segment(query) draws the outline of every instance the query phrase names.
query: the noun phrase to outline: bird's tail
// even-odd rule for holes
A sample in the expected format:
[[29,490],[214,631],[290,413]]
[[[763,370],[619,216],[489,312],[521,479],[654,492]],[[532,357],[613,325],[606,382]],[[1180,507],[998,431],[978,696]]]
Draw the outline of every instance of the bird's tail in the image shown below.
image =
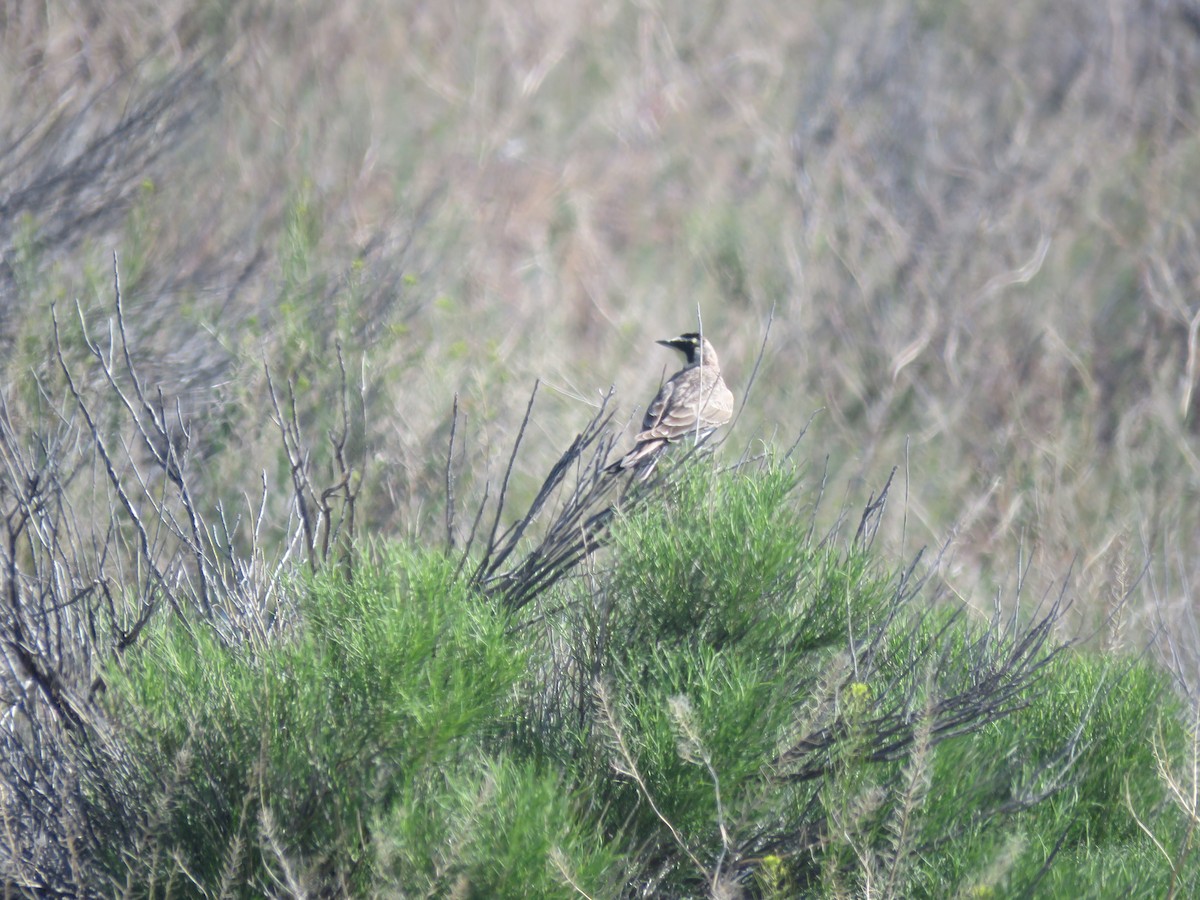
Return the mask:
[[632,469],[637,480],[643,480],[648,477],[666,448],[668,443],[665,439],[645,441],[637,445],[605,470],[607,474],[614,475]]

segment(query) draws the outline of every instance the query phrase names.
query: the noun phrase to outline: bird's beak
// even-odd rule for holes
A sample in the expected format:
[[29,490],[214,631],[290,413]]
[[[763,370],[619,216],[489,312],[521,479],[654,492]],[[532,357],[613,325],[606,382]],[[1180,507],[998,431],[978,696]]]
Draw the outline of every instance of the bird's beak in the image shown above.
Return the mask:
[[676,348],[677,343],[679,339],[674,337],[673,339],[664,339],[656,340],[657,344],[674,349]]

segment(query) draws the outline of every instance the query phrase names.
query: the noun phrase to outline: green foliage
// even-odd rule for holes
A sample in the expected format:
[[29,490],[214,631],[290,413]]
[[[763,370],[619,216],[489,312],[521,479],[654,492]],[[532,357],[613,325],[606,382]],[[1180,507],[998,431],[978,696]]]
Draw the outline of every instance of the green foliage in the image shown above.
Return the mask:
[[[596,764],[610,767],[614,758],[612,730],[622,731],[637,764],[653,787],[655,799],[666,818],[685,831],[697,846],[707,846],[714,856],[719,849],[717,789],[731,802],[741,816],[757,818],[779,814],[795,795],[784,783],[768,787],[763,783],[764,769],[774,758],[794,720],[795,698],[789,674],[766,659],[703,647],[694,652],[664,649],[649,652],[643,668],[617,670],[610,691],[621,701],[613,713],[613,722],[599,747],[606,751]],[[637,810],[643,825],[654,831],[659,827],[651,812],[631,791],[623,791],[612,815],[625,816]]]
[[[1165,808],[1157,753],[1183,745],[1177,711],[1161,675],[1148,666],[1036,647],[1032,668],[1018,666],[1029,629],[909,603],[908,579],[881,570],[878,556],[858,542],[816,535],[794,471],[768,463],[762,470],[720,473],[702,464],[673,469],[667,497],[617,519],[610,567],[594,573],[585,602],[556,605],[546,639],[515,638],[439,556],[394,549],[347,580],[329,573],[299,586],[295,623],[267,638],[230,645],[205,628],[159,627],[128,659],[109,691],[141,789],[135,802],[144,823],[136,855],[109,860],[110,874],[150,897],[188,881],[213,894],[239,885],[249,895],[283,879],[345,893],[490,897],[613,896],[652,879],[660,896],[691,896],[721,884],[753,883],[764,896],[871,894],[894,897],[996,896],[1051,880],[1062,891],[1096,876],[1170,889],[1173,870],[1128,810],[1132,807],[1174,847],[1187,841],[1186,819]],[[590,681],[568,676],[575,667],[595,674]]]
[[[127,738],[147,788],[146,808],[162,807],[164,820],[151,838],[155,848],[130,866],[133,881],[148,885],[177,867],[209,890],[228,880],[261,887],[274,863],[264,849],[271,837],[280,858],[331,879],[361,885],[370,872],[364,823],[375,810],[385,810],[417,781],[473,751],[490,736],[512,707],[515,680],[524,669],[523,652],[504,636],[504,623],[469,597],[447,562],[440,557],[396,550],[358,574],[352,583],[330,573],[299,589],[301,613],[291,636],[229,646],[205,628],[161,627],[114,674],[113,709],[131,725]],[[276,834],[263,834],[268,815]]]
[[871,617],[883,609],[884,579],[869,574],[869,555],[859,549],[814,541],[809,522],[795,500],[796,474],[782,466],[753,474],[718,477],[695,466],[672,486],[672,495],[620,523],[613,536],[620,557],[612,582],[618,650],[646,650],[645,643],[733,645],[745,652],[800,654],[832,645],[846,634],[849,615]]
[[1194,865],[1182,872],[1172,892],[1171,866],[1164,864],[1164,858],[1148,837],[1143,835],[1136,839],[1083,845],[1064,852],[1046,871],[1038,885],[1037,896],[1072,898],[1081,897],[1125,898],[1130,897],[1194,897],[1200,889],[1200,870]]
[[[970,735],[940,744],[932,756],[932,783],[938,787],[922,807],[924,842],[944,844],[944,852],[925,855],[914,875],[913,896],[940,896],[943,886],[956,883],[964,889],[1003,889],[1006,885],[1031,883],[1056,853],[1050,869],[1076,869],[1082,884],[1105,860],[1096,848],[1112,848],[1117,858],[1142,857],[1146,840],[1126,808],[1126,790],[1141,809],[1160,809],[1165,791],[1156,771],[1153,739],[1160,722],[1166,722],[1172,745],[1179,745],[1180,733],[1177,704],[1162,673],[1145,664],[1075,652],[1055,658],[1040,684],[1021,699],[1026,708]],[[1017,814],[997,817],[993,811],[1020,807],[1024,797],[1044,797]],[[1139,877],[1160,877],[1163,872],[1143,867]]]
[[612,890],[611,876],[619,859],[595,827],[581,818],[577,803],[561,776],[503,756],[478,758],[450,771],[431,772],[428,778],[410,783],[405,793],[375,829],[382,891],[407,896],[453,896],[487,898],[552,898],[570,896],[573,885],[596,897],[601,888]]
[[[669,496],[620,521],[613,534],[618,559],[603,588],[611,608],[601,657],[593,662],[610,695],[611,707],[588,726],[605,736],[590,764],[599,778],[612,763],[614,732],[622,732],[633,764],[644,770],[662,814],[685,832],[707,860],[717,858],[722,816],[734,816],[743,829],[793,820],[811,792],[768,776],[796,731],[821,714],[808,704],[839,663],[847,632],[880,618],[890,592],[864,550],[817,542],[796,495],[797,475],[785,467],[768,467],[759,472],[718,474],[702,465],[677,470]],[[646,828],[660,827],[655,815],[627,784],[617,788],[609,811],[615,822],[631,814]],[[617,785],[598,787],[605,797]]]
[[1042,833],[1065,824],[1069,842],[1082,845],[1136,842],[1143,836],[1130,815],[1113,816],[1113,809],[1123,807],[1127,790],[1146,807],[1158,806],[1166,794],[1157,772],[1154,738],[1161,736],[1172,750],[1180,748],[1183,736],[1183,712],[1163,673],[1144,662],[1083,653],[1061,658],[1047,675],[1050,691],[1011,721],[1012,730],[1021,741],[1021,755],[1027,759],[1074,741],[1079,753],[1078,775],[1071,791],[1059,794],[1027,813]]
[[729,878],[738,858],[768,894],[798,889],[900,896],[944,896],[947,884],[983,894],[1034,883],[1052,850],[1086,856],[1093,846],[1139,844],[1138,826],[1122,810],[1125,785],[1152,808],[1162,800],[1150,739],[1159,712],[1172,709],[1165,679],[1149,667],[1079,654],[1057,655],[1051,641],[1023,662],[1035,623],[977,622],[951,609],[909,603],[904,579],[880,569],[878,556],[858,543],[816,536],[793,470],[769,465],[756,472],[718,473],[702,465],[673,471],[669,496],[619,520],[612,537],[618,552],[611,570],[594,577],[592,598],[603,598],[578,627],[592,642],[573,651],[601,680],[580,704],[590,710],[577,737],[573,768],[601,811],[607,831],[634,845],[654,848],[641,862],[648,870],[664,864],[658,854],[682,856],[661,890],[688,894],[716,875]]

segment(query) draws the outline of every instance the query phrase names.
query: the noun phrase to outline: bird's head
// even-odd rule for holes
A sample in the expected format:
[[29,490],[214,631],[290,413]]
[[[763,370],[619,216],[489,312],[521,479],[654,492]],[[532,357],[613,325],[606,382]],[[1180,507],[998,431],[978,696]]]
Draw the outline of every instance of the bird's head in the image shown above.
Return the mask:
[[657,340],[658,344],[678,350],[684,355],[688,364],[693,365],[702,361],[705,366],[718,366],[715,350],[710,343],[698,333],[686,333],[674,338],[666,340]]

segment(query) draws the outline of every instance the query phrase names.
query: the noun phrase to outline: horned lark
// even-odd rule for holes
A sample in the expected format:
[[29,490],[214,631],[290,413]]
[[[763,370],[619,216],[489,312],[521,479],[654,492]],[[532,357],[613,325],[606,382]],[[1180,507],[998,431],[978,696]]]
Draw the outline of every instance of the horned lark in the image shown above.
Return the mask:
[[703,439],[732,418],[734,397],[722,378],[716,353],[709,341],[696,333],[688,333],[672,339],[656,341],[661,345],[673,348],[684,354],[687,364],[664,384],[647,409],[635,447],[607,469],[611,474],[634,468],[641,478],[646,478],[668,444],[690,435]]

